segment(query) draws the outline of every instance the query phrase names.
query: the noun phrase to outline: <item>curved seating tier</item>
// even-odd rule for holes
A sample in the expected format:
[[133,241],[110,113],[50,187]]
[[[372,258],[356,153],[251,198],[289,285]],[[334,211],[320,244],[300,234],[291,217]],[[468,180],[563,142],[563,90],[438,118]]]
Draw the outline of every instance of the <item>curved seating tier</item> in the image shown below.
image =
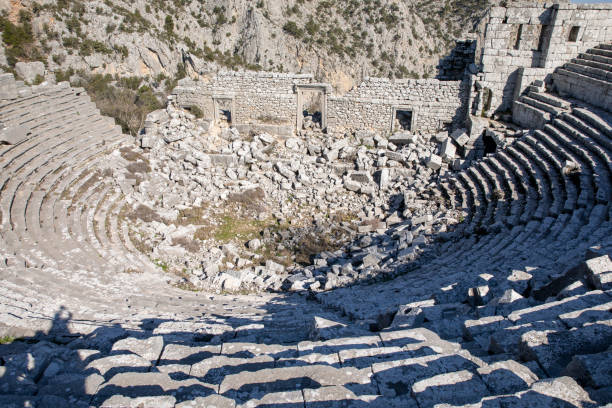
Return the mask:
[[0,336],[6,333],[26,337],[28,341],[0,347],[0,406],[166,406],[170,407],[339,406],[397,407],[470,406],[597,406],[609,397],[610,378],[598,374],[610,362],[612,289],[604,273],[596,276],[598,266],[611,251],[612,128],[608,116],[590,107],[573,105],[555,96],[533,98],[551,117],[536,131],[441,182],[434,192],[466,215],[453,231],[431,235],[415,261],[406,263],[391,249],[378,275],[383,280],[308,296],[297,294],[222,295],[184,291],[167,284],[168,278],[132,245],[128,223],[120,216],[126,200],[113,172],[126,164],[114,151],[132,144],[109,119],[102,117],[82,90],[63,85],[20,88],[16,97],[0,101],[0,123],[27,128],[28,138],[0,148]]

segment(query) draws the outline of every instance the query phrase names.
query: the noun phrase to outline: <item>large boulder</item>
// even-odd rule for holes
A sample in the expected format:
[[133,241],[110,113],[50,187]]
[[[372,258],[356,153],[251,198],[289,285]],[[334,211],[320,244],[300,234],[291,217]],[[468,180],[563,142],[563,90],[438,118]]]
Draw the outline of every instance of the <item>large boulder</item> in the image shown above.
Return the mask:
[[37,76],[43,77],[45,72],[45,67],[43,63],[39,61],[33,62],[17,62],[15,65],[15,70],[18,76],[22,78],[25,82],[31,83],[35,80]]

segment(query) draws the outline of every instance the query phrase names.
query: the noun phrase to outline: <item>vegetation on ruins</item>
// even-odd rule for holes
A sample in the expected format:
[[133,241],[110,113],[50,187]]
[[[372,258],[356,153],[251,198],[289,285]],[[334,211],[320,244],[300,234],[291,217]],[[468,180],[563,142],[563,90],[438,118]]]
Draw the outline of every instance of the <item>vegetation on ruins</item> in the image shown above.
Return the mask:
[[34,61],[42,58],[42,53],[35,41],[31,23],[32,17],[30,13],[24,9],[19,12],[18,24],[12,23],[7,16],[0,16],[0,31],[2,31],[2,39],[6,49],[6,55],[8,64],[10,68],[14,67],[16,62],[23,60]]

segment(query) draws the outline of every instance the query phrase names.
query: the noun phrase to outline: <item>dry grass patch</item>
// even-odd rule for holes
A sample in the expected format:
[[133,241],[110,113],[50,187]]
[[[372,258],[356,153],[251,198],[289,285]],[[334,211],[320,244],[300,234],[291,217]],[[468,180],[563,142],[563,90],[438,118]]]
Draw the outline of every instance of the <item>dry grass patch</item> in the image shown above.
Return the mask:
[[182,247],[191,253],[198,253],[201,248],[201,243],[196,240],[192,239],[189,239],[185,237],[181,237],[179,238],[173,239],[173,245],[177,245]]
[[230,194],[227,200],[228,204],[236,204],[246,211],[261,212],[265,210],[265,191],[260,187],[255,188],[247,190],[239,193],[234,193]]
[[284,266],[287,267],[291,266],[293,264],[292,257],[292,252],[286,248],[282,249],[279,249],[273,245],[265,245],[264,247],[256,252],[262,256],[262,257],[259,261],[261,265],[265,265],[267,260],[271,260]]
[[120,150],[121,155],[124,159],[128,161],[133,162],[139,161],[148,162],[148,159],[140,153],[133,150],[129,147],[122,147]]
[[136,174],[145,174],[151,172],[151,168],[148,162],[141,161],[137,161],[137,162],[130,163],[126,168],[127,169],[129,173]]
[[305,234],[298,242],[293,251],[295,255],[295,262],[304,265],[310,265],[314,256],[322,252],[328,251],[332,252],[341,248],[346,237],[346,231],[336,228],[331,230],[331,232],[324,234],[312,234],[314,233]]
[[155,221],[159,222],[163,222],[163,219],[156,211],[145,205],[140,204],[136,209],[130,211],[125,214],[128,219],[135,221],[139,219],[145,222],[149,223]]
[[141,237],[136,235],[136,232],[130,229],[128,234],[133,246],[140,252],[144,254],[149,254],[153,252],[153,247],[149,244]]
[[261,221],[249,218],[239,218],[229,215],[225,215],[220,218],[220,223],[214,232],[214,238],[218,241],[225,243],[229,242],[235,239],[246,241],[260,236],[262,230],[270,226],[275,225],[273,221],[269,220]]
[[176,221],[177,225],[208,225],[208,213],[206,212],[207,204],[203,204],[198,207],[193,207],[185,209],[179,211]]

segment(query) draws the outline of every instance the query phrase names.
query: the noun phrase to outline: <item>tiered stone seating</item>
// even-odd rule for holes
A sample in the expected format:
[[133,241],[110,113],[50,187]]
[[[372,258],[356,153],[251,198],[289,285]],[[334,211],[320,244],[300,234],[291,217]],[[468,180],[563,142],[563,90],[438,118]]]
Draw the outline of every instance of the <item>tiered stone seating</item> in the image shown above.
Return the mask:
[[570,96],[606,110],[612,112],[612,44],[602,44],[587,51],[555,71],[553,75],[553,79],[555,90],[561,94]]
[[[457,227],[424,245],[420,257],[410,263],[396,259],[393,248],[380,275],[395,278],[307,296],[297,294],[225,295],[187,292],[174,287],[131,243],[128,224],[119,216],[126,202],[112,172],[127,163],[110,152],[129,145],[131,141],[97,111],[83,92],[65,85],[28,88],[14,82],[0,103],[0,122],[27,129],[26,138],[0,149],[0,226],[0,323],[0,332],[28,337],[29,341],[0,347],[0,406],[132,406],[159,407],[350,406],[395,407],[472,406],[500,407],[565,406],[594,407],[610,401],[610,348],[612,341],[611,233],[612,122],[605,112],[539,91],[520,102],[547,114],[538,129],[506,148],[441,181],[438,192],[466,215]],[[0,75],[0,89],[10,80]]]

